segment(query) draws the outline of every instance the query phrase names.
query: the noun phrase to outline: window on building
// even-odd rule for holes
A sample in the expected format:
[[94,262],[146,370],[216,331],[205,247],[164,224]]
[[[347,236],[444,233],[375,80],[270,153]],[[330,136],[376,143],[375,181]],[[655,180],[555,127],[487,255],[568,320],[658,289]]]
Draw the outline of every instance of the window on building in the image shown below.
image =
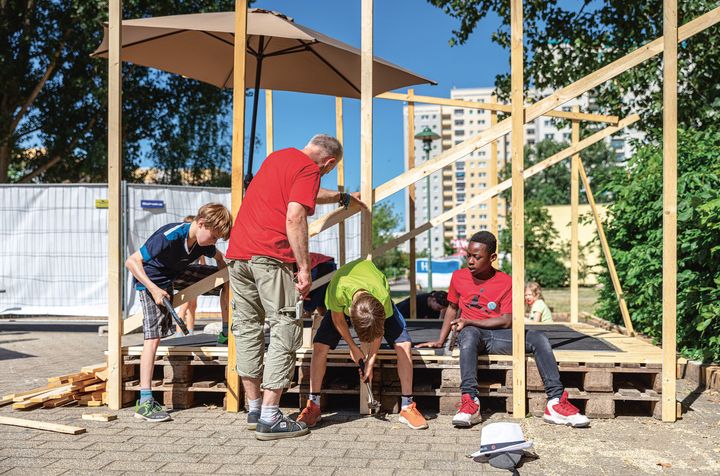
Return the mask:
[[461,129],[457,130],[455,132],[456,137],[457,136],[463,136],[465,135],[465,131]]
[[533,135],[535,134],[535,130],[534,128],[532,129],[527,129],[527,134],[529,135]]
[[482,210],[487,209],[487,204],[481,204],[478,208]]
[[432,117],[432,119],[436,119],[437,116],[435,115],[437,114],[433,114]]
[[464,110],[462,109],[455,109],[454,111],[454,115],[457,116],[463,116],[464,114]]
[[480,214],[478,219],[485,220],[488,218],[486,214]]
[[458,214],[457,217],[458,222],[460,222],[461,223],[466,221],[466,214]]
[[481,156],[481,157],[486,155],[486,152],[485,151],[481,151],[477,154],[480,156]]
[[554,134],[550,133],[546,133],[544,136],[545,139],[552,139],[554,138]]
[[464,124],[464,120],[462,119],[457,119],[454,121],[454,125],[457,126],[463,126]]
[[544,126],[547,127],[551,127],[552,125],[552,121],[550,120],[545,120],[544,122]]
[[481,125],[483,125],[487,122],[483,119],[479,120],[476,122]]
[[481,173],[478,173],[478,177],[487,177],[487,173],[483,172],[479,172]]
[[527,141],[528,145],[534,145],[536,143],[535,139],[528,139]]
[[481,231],[486,230],[488,229],[487,225],[480,225],[480,229]]
[[463,142],[462,140],[456,140],[455,143],[455,145],[457,145]]
[[563,133],[563,139],[568,141],[571,140],[571,133],[567,132],[565,133]]

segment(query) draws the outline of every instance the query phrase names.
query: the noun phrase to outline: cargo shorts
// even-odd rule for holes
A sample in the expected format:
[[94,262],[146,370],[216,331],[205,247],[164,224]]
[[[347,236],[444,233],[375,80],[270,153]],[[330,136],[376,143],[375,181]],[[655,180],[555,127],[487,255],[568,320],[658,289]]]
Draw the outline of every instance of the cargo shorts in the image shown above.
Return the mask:
[[[240,377],[262,378],[261,389],[277,389],[288,388],[295,368],[295,354],[302,344],[302,320],[296,318],[296,305],[300,298],[295,286],[294,275],[295,267],[294,263],[286,263],[270,257],[255,256],[248,260],[235,260],[229,264],[230,284],[233,296],[232,325],[231,330],[235,338],[237,370]],[[265,353],[264,325],[267,320],[270,328],[270,339],[266,358]]]

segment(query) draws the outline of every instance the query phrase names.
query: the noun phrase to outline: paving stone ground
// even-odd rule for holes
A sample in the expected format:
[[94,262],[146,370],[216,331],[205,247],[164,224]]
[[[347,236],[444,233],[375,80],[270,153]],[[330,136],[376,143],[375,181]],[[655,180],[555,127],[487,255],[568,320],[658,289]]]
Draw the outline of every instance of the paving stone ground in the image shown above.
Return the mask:
[[[85,427],[88,432],[75,436],[0,425],[0,474],[170,474],[373,475],[510,474],[470,460],[466,455],[479,447],[480,425],[468,430],[453,429],[448,416],[432,417],[428,431],[413,431],[398,423],[395,414],[382,419],[371,417],[361,418],[349,411],[326,413],[322,425],[303,438],[263,442],[255,439],[253,433],[244,429],[245,413],[229,414],[216,407],[199,407],[173,413],[173,421],[154,424],[136,420],[130,408],[119,411],[117,421],[104,423],[81,420],[82,413],[106,412],[108,409],[64,408],[18,412],[6,407],[0,408],[0,415],[47,421]],[[682,420],[674,424],[665,424],[646,416],[593,421],[592,428],[580,430],[549,425],[536,418],[528,418],[520,422],[527,438],[534,440],[537,459],[527,460],[518,472],[524,475],[551,475],[720,474],[720,396],[717,391],[696,392],[681,380],[679,396],[689,408]],[[89,332],[50,332],[10,331],[0,327],[0,395],[41,385],[47,377],[77,370],[81,367],[101,361],[107,340]],[[486,421],[510,420],[506,414],[486,415]]]

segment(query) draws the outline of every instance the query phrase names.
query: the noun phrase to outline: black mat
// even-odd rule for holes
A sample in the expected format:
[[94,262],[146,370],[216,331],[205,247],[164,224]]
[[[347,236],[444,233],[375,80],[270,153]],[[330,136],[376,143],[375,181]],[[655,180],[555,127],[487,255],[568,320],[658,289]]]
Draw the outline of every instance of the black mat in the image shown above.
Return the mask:
[[[604,352],[622,352],[618,348],[604,340],[589,336],[564,325],[535,325],[525,327],[529,330],[538,330],[544,332],[548,337],[554,350],[562,350]],[[408,321],[407,326],[412,341],[416,344],[437,339],[442,323],[441,321]],[[160,345],[171,346],[212,346],[216,345],[217,336],[204,334],[198,334],[190,336],[163,339]],[[348,348],[342,340],[338,348]],[[383,341],[382,348],[389,349],[388,345]],[[351,327],[351,334],[356,338],[355,331]],[[304,327],[309,327],[310,323],[306,322]]]

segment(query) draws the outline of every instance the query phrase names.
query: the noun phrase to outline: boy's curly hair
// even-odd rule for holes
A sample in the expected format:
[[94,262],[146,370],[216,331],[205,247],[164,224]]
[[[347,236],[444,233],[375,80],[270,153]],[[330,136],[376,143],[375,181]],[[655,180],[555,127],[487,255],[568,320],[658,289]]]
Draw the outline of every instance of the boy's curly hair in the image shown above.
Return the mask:
[[209,203],[202,206],[198,211],[194,219],[196,221],[203,219],[206,227],[216,233],[225,240],[229,239],[230,233],[232,226],[232,217],[230,211],[223,205],[219,203]]
[[350,319],[352,324],[356,331],[361,342],[371,342],[384,334],[384,327],[386,315],[384,307],[382,303],[368,292],[361,292],[353,301],[350,310]]

